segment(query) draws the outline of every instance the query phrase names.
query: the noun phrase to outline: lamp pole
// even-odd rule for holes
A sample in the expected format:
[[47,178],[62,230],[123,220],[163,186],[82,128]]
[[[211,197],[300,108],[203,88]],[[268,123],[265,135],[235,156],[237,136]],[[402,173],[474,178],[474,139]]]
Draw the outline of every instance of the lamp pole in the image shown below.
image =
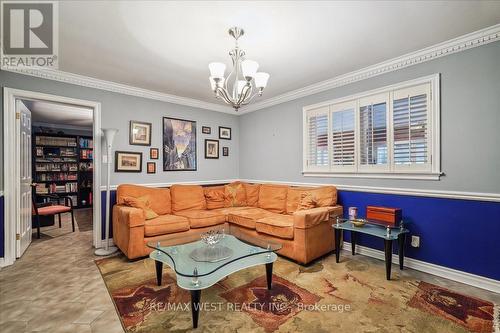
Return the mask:
[[112,146],[115,134],[118,132],[118,129],[110,128],[103,128],[102,130],[106,140],[107,154],[107,183],[106,187],[105,220],[105,244],[104,248],[100,248],[95,250],[95,255],[102,256],[106,256],[115,253],[118,249],[113,246],[109,247],[109,237],[110,215],[110,180],[112,157]]

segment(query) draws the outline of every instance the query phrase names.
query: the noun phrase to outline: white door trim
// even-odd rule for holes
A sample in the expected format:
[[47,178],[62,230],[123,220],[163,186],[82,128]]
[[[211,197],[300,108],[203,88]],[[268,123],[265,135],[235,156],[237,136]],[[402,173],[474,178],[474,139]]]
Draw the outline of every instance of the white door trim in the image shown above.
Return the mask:
[[39,100],[76,105],[91,108],[93,112],[94,167],[94,181],[93,188],[94,192],[93,213],[93,245],[96,247],[101,247],[101,193],[100,189],[101,177],[101,105],[99,102],[77,99],[66,97],[4,87],[3,90],[3,107],[4,111],[3,116],[4,141],[3,145],[4,157],[4,229],[5,233],[4,246],[4,255],[3,266],[12,265],[16,259],[15,242],[16,237],[15,216],[19,213],[16,209],[16,201],[18,198],[16,183],[17,179],[11,175],[12,170],[16,170],[16,158],[17,150],[15,144],[15,130],[16,126],[15,103],[16,99],[33,100]]

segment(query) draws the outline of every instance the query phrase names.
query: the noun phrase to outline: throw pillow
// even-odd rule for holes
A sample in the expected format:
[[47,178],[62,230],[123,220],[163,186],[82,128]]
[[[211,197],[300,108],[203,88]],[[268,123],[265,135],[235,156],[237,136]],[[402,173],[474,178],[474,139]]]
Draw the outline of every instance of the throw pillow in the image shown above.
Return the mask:
[[149,197],[147,196],[136,197],[123,197],[123,201],[126,206],[142,209],[144,211],[146,220],[149,220],[158,217],[159,215],[153,211],[150,207]]
[[204,188],[204,192],[207,204],[207,209],[212,210],[210,209],[224,208],[225,204],[225,190],[224,186],[217,186],[213,187],[208,187]]
[[304,193],[301,195],[301,199],[297,207],[297,211],[311,209],[316,207],[316,203],[315,199],[311,193]]
[[236,207],[247,206],[246,193],[244,186],[241,182],[235,182],[225,186],[225,207]]

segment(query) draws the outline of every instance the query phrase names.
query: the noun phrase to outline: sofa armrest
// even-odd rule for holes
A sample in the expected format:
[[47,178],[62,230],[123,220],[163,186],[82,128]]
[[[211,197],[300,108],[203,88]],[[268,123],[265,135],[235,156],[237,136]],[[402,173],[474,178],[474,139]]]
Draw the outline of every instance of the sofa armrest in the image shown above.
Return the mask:
[[323,222],[329,220],[329,211],[328,207],[317,207],[312,209],[296,211],[293,215],[294,221],[294,227],[300,229],[305,229],[310,228]]
[[114,216],[116,213],[118,223],[124,224],[130,228],[135,227],[143,226],[145,223],[145,215],[143,209],[137,208],[121,205],[114,205]]
[[330,220],[330,218],[342,215],[342,206],[329,206],[325,207],[318,207],[306,210],[297,211],[293,214],[294,220],[294,228],[305,229],[313,227],[323,222],[326,222]]

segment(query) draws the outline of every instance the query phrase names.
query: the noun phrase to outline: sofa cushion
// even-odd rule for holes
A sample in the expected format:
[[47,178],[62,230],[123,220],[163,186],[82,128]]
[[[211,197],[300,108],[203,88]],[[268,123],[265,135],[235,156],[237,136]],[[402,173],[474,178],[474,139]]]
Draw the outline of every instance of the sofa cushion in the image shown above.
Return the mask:
[[145,219],[148,220],[158,217],[159,215],[150,208],[150,205],[149,196],[142,196],[137,198],[128,196],[124,196],[123,199],[123,204],[130,207],[138,208],[143,210],[145,215]]
[[336,187],[332,186],[321,186],[310,191],[312,194],[318,207],[335,206],[337,203],[337,191]]
[[246,193],[247,205],[251,207],[258,207],[259,194],[260,184],[255,184],[243,183],[244,188]]
[[273,216],[266,217],[256,220],[256,231],[262,233],[285,239],[294,239],[294,221],[293,216],[280,214],[273,214]]
[[247,206],[246,192],[242,182],[234,182],[224,186],[225,190],[225,207],[238,207]]
[[235,211],[229,213],[227,218],[228,222],[244,227],[251,229],[255,229],[255,224],[257,220],[269,216],[276,215],[270,212],[260,208],[246,207],[239,210]]
[[311,209],[316,207],[316,199],[314,198],[312,193],[304,193],[301,195],[301,199],[297,207],[297,211]]
[[282,185],[276,185],[264,184],[260,186],[259,193],[259,200],[258,204],[260,208],[268,210],[275,213],[284,213],[286,208],[286,201],[288,186]]
[[225,187],[223,186],[215,186],[211,187],[205,187],[204,190],[205,200],[206,198],[207,209],[211,210],[214,209],[223,208],[225,205]]
[[167,214],[169,215],[161,215],[156,218],[152,219],[146,221],[144,225],[144,235],[148,237],[174,233],[179,232],[186,231],[190,229],[188,219],[184,217],[180,216],[173,215]]
[[172,200],[172,210],[174,213],[179,211],[188,210],[202,210],[207,208],[203,187],[198,185],[174,185],[170,188]]
[[116,195],[117,197],[117,204],[124,204],[123,198],[127,196],[137,198],[143,196],[149,196],[150,207],[153,211],[159,215],[171,214],[171,196],[170,189],[166,188],[155,188],[143,186],[127,184],[123,184],[118,186]]
[[310,193],[309,191],[315,189],[311,187],[289,187],[287,192],[286,211],[287,214],[292,214],[296,211],[299,204],[300,203],[302,194],[306,193]]
[[226,215],[220,212],[211,210],[184,210],[186,211],[175,212],[176,215],[181,216],[188,218],[189,222],[191,228],[199,228],[221,224],[226,223]]

